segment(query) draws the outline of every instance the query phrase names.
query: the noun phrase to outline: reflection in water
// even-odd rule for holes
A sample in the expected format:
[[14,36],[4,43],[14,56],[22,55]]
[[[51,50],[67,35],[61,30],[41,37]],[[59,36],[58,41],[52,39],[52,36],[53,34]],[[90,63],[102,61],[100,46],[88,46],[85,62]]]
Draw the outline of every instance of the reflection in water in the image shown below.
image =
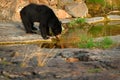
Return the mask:
[[119,35],[120,33],[120,21],[112,21],[114,22],[109,22],[102,24],[98,24],[94,25],[89,29],[88,34],[92,35],[94,37],[99,37],[108,36],[112,36]]
[[79,26],[77,25],[76,27],[68,28],[68,31],[61,37],[60,41],[54,40],[53,39],[53,43],[44,43],[42,44],[42,48],[54,48],[52,47],[57,48],[77,48],[77,46],[76,46],[78,42],[82,41],[80,40],[85,40],[92,37],[93,38],[97,38],[107,36],[111,36],[120,35],[120,21],[113,21],[111,22],[107,22],[94,24],[82,26],[81,25]]

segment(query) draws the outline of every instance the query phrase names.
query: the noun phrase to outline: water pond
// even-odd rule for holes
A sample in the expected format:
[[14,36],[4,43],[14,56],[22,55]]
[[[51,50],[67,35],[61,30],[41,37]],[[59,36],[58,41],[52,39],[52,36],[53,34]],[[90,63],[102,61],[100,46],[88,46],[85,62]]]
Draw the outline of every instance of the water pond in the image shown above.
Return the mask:
[[52,48],[53,46],[59,48],[78,48],[78,43],[83,40],[93,38],[93,39],[96,38],[108,36],[113,36],[120,35],[120,21],[112,21],[108,22],[101,22],[93,24],[87,25],[89,24],[85,25],[78,25],[73,27],[69,27],[69,26],[68,24],[69,29],[68,27],[67,30],[61,38],[60,41],[56,41],[55,43],[49,43],[51,44],[45,43],[41,46],[43,47]]

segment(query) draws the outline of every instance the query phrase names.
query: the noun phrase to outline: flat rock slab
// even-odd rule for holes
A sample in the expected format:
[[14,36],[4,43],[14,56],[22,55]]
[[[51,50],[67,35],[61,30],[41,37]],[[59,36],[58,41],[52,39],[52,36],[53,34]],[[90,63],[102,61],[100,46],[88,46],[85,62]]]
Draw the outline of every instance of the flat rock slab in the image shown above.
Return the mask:
[[110,20],[120,20],[120,15],[107,15],[107,18]]
[[[25,45],[15,45],[11,46],[5,45],[0,46],[0,80],[120,80],[120,46],[117,47],[109,50],[104,50],[96,49],[92,50],[88,49],[68,48],[64,49],[52,49],[40,48],[40,46],[34,44],[34,45],[27,44]],[[39,66],[37,65],[40,60],[42,61],[47,60],[47,64],[43,66]],[[68,62],[67,59],[71,58],[79,58],[79,61],[73,62]],[[26,66],[21,65],[26,62]],[[47,57],[45,58],[44,56],[46,55]],[[35,60],[39,60],[38,62]],[[88,59],[88,60],[86,59],[87,57]]]
[[103,17],[95,17],[91,18],[86,18],[86,23],[90,23],[88,24],[100,22],[105,20],[105,18]]
[[46,40],[43,39],[40,34],[26,34],[24,28],[22,24],[18,23],[0,23],[0,44],[7,44],[18,43],[22,43],[37,42],[41,42],[52,41],[50,39]]

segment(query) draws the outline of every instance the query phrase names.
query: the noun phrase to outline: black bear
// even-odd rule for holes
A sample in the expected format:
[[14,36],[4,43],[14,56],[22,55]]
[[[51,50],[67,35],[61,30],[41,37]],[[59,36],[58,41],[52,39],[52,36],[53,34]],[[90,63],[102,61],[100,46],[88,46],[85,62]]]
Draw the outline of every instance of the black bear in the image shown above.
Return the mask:
[[22,22],[25,28],[27,34],[28,33],[33,33],[35,32],[33,31],[38,29],[34,27],[34,22],[38,22],[40,23],[39,28],[39,29],[41,33],[41,37],[42,35],[43,39],[47,39],[50,37],[48,37],[50,34],[50,27],[51,29],[51,30],[54,36],[56,36],[60,34],[61,34],[62,29],[61,24],[61,23],[56,16],[52,9],[45,5],[39,5],[31,3],[32,4],[30,4],[26,6],[20,11],[20,15],[22,20]]

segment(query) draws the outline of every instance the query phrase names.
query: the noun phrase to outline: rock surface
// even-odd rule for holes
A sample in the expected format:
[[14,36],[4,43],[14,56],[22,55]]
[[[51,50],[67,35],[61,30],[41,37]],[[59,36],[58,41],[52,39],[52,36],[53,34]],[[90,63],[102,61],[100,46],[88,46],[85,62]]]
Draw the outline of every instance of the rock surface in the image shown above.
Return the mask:
[[10,44],[15,43],[21,43],[36,42],[41,42],[41,41],[43,42],[46,41],[44,42],[48,41],[48,42],[52,40],[47,39],[49,40],[44,40],[41,36],[40,34],[26,34],[26,33],[22,24],[20,23],[0,23],[0,30],[1,34],[0,35],[0,44],[8,44],[12,43]]
[[59,19],[72,18],[72,16],[68,14],[65,10],[59,9],[54,9],[55,14],[56,14]]
[[[60,8],[59,6],[64,6],[70,3],[74,3],[74,2],[81,2],[81,0],[77,1],[72,0],[70,1],[70,0],[12,0],[11,2],[10,0],[2,0],[0,1],[1,4],[0,4],[0,21],[4,21],[4,22],[11,21],[11,20],[15,22],[21,22],[20,14],[19,15],[20,11],[22,8],[30,3],[43,4],[48,6],[52,8],[58,17],[58,18],[62,19],[61,18],[64,18],[65,19],[65,18],[71,18],[71,15],[68,14],[68,12],[64,10],[64,8]],[[85,7],[86,10],[86,6],[81,7],[84,9],[84,7]],[[83,16],[83,15],[86,15],[83,13],[81,14]],[[82,12],[85,11],[85,10],[82,10]],[[80,4],[78,6],[80,5],[81,6],[82,4]],[[79,7],[76,7],[76,9]],[[85,5],[85,3],[83,5]],[[56,9],[58,9],[57,11]],[[13,6],[13,5],[15,5]],[[75,15],[76,15],[76,14]]]
[[[38,34],[26,34],[23,26],[22,23],[12,23],[14,22],[9,23],[5,23],[1,22],[0,25],[0,33],[1,31],[0,38],[0,44],[14,44],[12,43],[17,44],[29,43],[44,42],[49,42],[53,41],[51,39],[45,40],[41,37],[40,33],[38,30]],[[88,23],[91,23],[98,22],[104,19],[104,17],[97,17],[93,18],[86,18],[86,22]],[[120,35],[115,35],[117,36],[111,36],[110,38],[115,42],[120,43]],[[69,19],[61,19],[62,23],[68,23],[72,20]],[[112,21],[107,24],[115,26],[113,25],[118,24],[119,24],[119,21],[114,22],[114,20],[112,23]],[[36,22],[34,26],[35,26],[37,29],[39,24],[36,24]],[[97,38],[99,39],[95,39],[98,40],[102,40],[102,38]],[[64,29],[63,32],[65,31]]]
[[88,9],[86,5],[86,4],[82,1],[78,3],[74,3],[66,5],[65,10],[74,17],[86,17],[88,13]]
[[11,20],[13,14],[15,9],[15,6],[12,5],[16,5],[16,0],[8,1],[10,0],[1,0],[0,3],[0,20],[4,21],[8,20],[7,21]]
[[109,15],[106,17],[110,20],[120,20],[120,15]]
[[101,22],[105,20],[105,18],[103,17],[94,17],[90,18],[86,18],[86,23],[90,23],[88,24],[94,23]]
[[[0,46],[0,80],[119,80],[120,78],[120,46],[117,47],[109,50],[101,50],[97,49],[92,50],[86,49],[79,49],[75,48],[75,49],[70,48],[64,49],[52,49],[40,48],[40,46],[38,45],[13,45],[11,46]],[[41,66],[38,65],[41,64],[41,61],[45,61],[43,62],[47,64],[45,64]],[[72,59],[73,57],[74,61],[68,61],[68,59]],[[75,59],[79,59],[77,60],[75,60]],[[24,62],[24,66],[23,64]]]

